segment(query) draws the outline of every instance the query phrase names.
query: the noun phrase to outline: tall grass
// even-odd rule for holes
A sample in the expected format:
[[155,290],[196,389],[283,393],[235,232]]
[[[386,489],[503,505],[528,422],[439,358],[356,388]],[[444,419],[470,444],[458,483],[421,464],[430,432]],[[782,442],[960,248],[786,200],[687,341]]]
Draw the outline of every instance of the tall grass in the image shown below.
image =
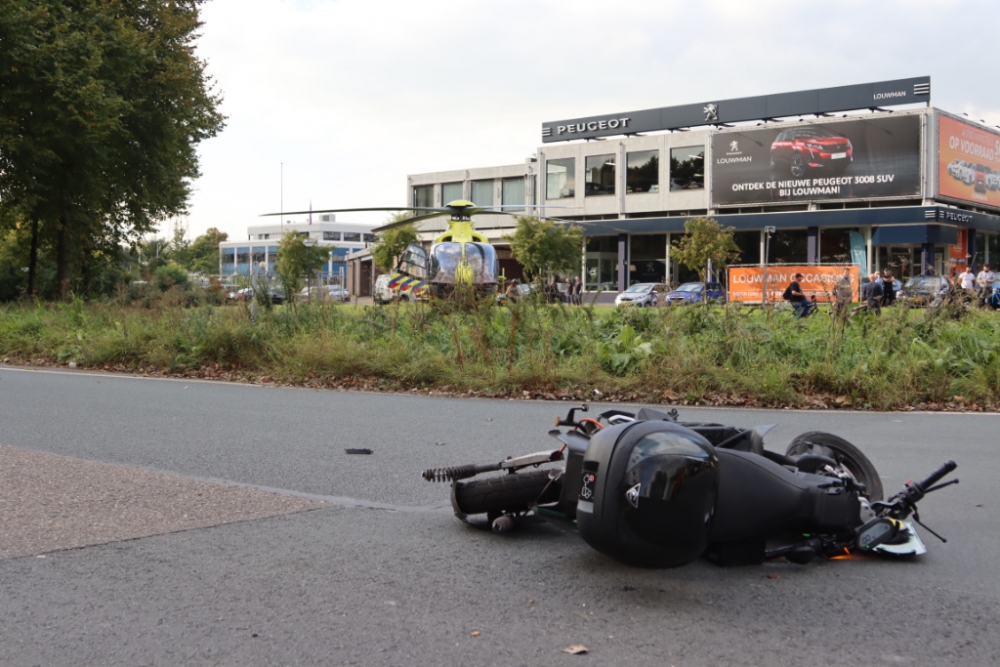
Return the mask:
[[858,406],[884,409],[931,403],[951,403],[996,408],[1000,391],[1000,333],[994,313],[889,308],[879,317],[859,318],[842,325],[823,314],[804,320],[737,306],[615,310],[520,303],[506,308],[482,304],[461,308],[447,304],[376,308],[304,304],[251,313],[243,306],[205,306],[190,308],[160,303],[150,308],[76,301],[68,304],[19,304],[0,307],[0,356],[14,362],[73,363],[86,367],[208,375],[223,373],[245,379],[270,378],[277,382],[362,385],[391,389],[436,388],[490,395],[558,395],[580,397],[600,394],[645,400],[700,401],[741,404]]

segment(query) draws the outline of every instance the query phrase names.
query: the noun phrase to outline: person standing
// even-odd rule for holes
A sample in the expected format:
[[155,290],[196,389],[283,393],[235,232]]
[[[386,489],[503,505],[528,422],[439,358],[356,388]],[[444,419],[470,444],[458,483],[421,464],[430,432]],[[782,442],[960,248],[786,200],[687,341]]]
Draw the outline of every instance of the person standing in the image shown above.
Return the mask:
[[880,277],[878,273],[872,273],[869,277],[869,282],[862,287],[862,297],[868,310],[874,311],[876,315],[880,315],[882,299],[884,294],[882,284],[879,279]]
[[853,299],[854,291],[850,280],[851,272],[850,268],[845,267],[841,277],[835,287],[835,314],[842,318],[846,317],[848,306]]
[[896,297],[896,293],[894,287],[894,276],[892,272],[889,268],[885,268],[882,273],[883,291],[883,304],[887,306],[893,304]]
[[582,284],[582,280],[580,276],[576,276],[572,285],[573,301],[574,305],[582,305],[582,295],[583,291]]
[[962,290],[971,295],[973,292],[975,281],[975,276],[967,265],[961,274],[958,275],[958,279]]

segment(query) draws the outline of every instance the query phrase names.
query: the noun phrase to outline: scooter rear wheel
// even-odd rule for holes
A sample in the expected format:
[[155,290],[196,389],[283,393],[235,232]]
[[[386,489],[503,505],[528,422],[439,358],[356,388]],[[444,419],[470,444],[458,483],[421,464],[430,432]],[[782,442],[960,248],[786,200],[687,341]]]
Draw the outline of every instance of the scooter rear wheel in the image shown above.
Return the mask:
[[456,482],[453,487],[453,505],[458,513],[468,515],[485,513],[489,515],[522,512],[528,511],[533,506],[558,502],[561,487],[560,483],[550,479],[548,469],[543,469],[504,475],[474,480]]
[[881,501],[884,496],[883,484],[876,469],[869,459],[854,445],[840,437],[826,432],[808,432],[795,437],[786,451],[787,456],[792,457],[808,453],[818,454],[834,459],[848,470],[857,482],[864,484],[866,491],[865,496],[871,501]]

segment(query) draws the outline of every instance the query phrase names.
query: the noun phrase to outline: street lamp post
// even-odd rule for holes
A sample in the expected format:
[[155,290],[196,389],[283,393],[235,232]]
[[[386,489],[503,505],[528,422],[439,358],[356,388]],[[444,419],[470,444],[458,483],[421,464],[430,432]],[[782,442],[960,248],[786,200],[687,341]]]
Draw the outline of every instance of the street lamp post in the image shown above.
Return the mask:
[[769,251],[769,241],[771,236],[776,230],[776,226],[765,226],[764,230],[765,234],[764,272],[763,273],[763,298],[762,302],[765,310],[768,302],[768,273]]

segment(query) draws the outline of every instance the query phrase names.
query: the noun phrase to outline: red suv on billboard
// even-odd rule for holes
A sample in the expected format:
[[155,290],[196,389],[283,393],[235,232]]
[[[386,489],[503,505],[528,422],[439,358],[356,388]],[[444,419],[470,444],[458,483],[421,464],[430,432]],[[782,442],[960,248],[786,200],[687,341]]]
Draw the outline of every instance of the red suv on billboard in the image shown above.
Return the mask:
[[808,169],[822,168],[833,170],[842,170],[853,161],[853,148],[850,140],[818,126],[809,126],[785,130],[778,134],[771,147],[770,165],[772,169],[777,169],[779,165],[788,167],[792,176],[798,178],[804,177]]
[[986,179],[987,173],[987,167],[979,163],[974,163],[973,167],[975,171],[974,178],[974,189],[976,192],[985,193],[987,190]]

